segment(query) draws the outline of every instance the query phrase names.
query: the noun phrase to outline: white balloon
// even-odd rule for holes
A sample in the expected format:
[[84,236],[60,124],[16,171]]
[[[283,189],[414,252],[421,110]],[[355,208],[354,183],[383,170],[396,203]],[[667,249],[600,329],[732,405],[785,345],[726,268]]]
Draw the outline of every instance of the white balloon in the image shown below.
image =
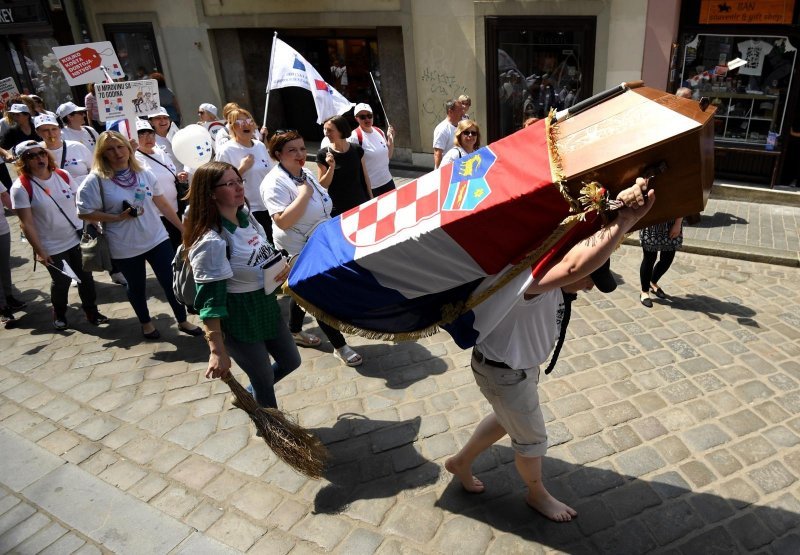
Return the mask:
[[175,155],[178,160],[190,168],[195,169],[211,160],[213,139],[207,129],[200,125],[196,124],[191,124],[175,133],[172,139],[172,148]]

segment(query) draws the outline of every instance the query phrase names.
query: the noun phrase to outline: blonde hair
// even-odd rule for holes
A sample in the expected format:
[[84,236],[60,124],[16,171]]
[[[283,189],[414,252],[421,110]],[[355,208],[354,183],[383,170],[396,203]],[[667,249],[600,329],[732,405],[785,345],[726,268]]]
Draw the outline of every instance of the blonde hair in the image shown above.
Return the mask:
[[235,102],[228,102],[223,108],[222,113],[223,119],[227,120],[228,115],[232,110],[240,108],[239,104]]
[[461,136],[463,132],[473,127],[477,131],[476,140],[474,147],[477,150],[480,146],[480,142],[481,136],[480,129],[476,121],[469,119],[465,119],[467,120],[462,120],[458,123],[454,139],[454,146],[463,146],[461,143]]
[[237,120],[242,117],[254,120],[252,114],[247,110],[239,106],[237,106],[229,111],[226,116],[226,121],[231,127],[235,126]]
[[106,179],[111,179],[115,172],[103,155],[110,141],[118,141],[127,147],[129,151],[129,168],[135,172],[142,172],[143,168],[135,157],[133,148],[129,140],[123,135],[116,131],[105,131],[99,135],[95,149],[92,166],[92,172]]

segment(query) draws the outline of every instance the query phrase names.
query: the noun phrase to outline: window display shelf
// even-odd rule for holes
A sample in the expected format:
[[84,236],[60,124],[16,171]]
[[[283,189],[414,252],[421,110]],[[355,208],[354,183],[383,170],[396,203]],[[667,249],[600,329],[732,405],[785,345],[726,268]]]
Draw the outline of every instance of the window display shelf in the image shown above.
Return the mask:
[[715,117],[715,138],[720,141],[739,144],[759,146],[766,145],[768,132],[776,127],[776,121],[779,115],[778,108],[779,97],[775,95],[729,92],[706,91],[702,93],[712,99],[712,104],[718,108]]

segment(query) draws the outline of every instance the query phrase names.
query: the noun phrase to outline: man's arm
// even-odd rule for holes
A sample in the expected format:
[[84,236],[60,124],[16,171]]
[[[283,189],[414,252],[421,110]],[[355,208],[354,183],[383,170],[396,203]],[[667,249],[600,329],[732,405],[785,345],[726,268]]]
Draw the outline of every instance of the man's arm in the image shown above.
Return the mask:
[[605,227],[573,247],[559,260],[546,269],[542,276],[527,289],[526,294],[538,294],[573,283],[587,276],[602,265],[610,256],[616,247],[637,221],[647,213],[654,203],[654,190],[644,194],[647,184],[646,180],[639,178],[635,185],[620,192],[617,198],[625,202],[626,207],[619,210],[616,219]]
[[436,169],[440,166],[442,158],[443,158],[443,149],[435,148],[434,149],[434,169]]

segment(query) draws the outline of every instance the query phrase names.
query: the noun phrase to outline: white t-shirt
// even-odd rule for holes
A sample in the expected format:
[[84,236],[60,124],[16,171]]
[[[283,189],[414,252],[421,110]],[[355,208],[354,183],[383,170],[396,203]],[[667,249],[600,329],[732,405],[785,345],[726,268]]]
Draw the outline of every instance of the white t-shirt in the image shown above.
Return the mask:
[[452,125],[446,117],[443,121],[438,124],[434,130],[433,137],[433,149],[437,148],[446,151],[453,147],[455,135],[457,129],[456,126]]
[[[137,174],[138,184],[129,188],[120,187],[110,180],[100,178],[93,173],[86,177],[78,189],[77,198],[77,208],[80,215],[98,211],[115,214],[123,212],[123,201],[127,201],[132,205],[142,205],[143,213],[136,217],[117,222],[105,222],[104,226],[112,258],[117,259],[132,258],[148,251],[168,239],[168,235],[160,219],[159,213],[152,199],[162,193],[155,177],[150,171],[145,170]],[[103,187],[103,200],[100,192],[100,179]],[[103,211],[103,201],[106,207]]]
[[169,157],[175,167],[179,167],[181,165],[180,163],[174,154],[171,143],[171,139],[170,139],[168,134],[167,138],[161,136],[155,133],[156,145],[162,149]]
[[238,168],[244,158],[248,155],[252,155],[254,160],[253,164],[246,172],[242,173],[245,189],[245,196],[250,205],[250,209],[255,212],[267,210],[260,195],[260,186],[265,177],[276,164],[270,157],[265,146],[261,141],[253,140],[250,147],[241,146],[236,140],[230,140],[222,145],[216,154],[216,160],[227,162]]
[[[0,204],[0,235],[4,235],[10,233],[10,228],[7,219],[6,219],[4,207]],[[0,194],[8,192],[4,185],[0,182]]]
[[564,301],[561,289],[557,288],[538,295],[528,300],[524,299],[524,289],[517,286],[530,278],[524,272],[476,308],[481,308],[482,327],[481,338],[476,346],[483,355],[490,359],[503,362],[516,369],[526,369],[536,367],[548,360],[559,333],[564,307]]
[[452,162],[458,159],[467,155],[463,148],[459,147],[454,147],[449,150],[447,150],[443,156],[440,167]]
[[144,168],[148,170],[155,176],[164,198],[168,201],[173,208],[173,212],[177,213],[178,209],[178,195],[175,183],[175,175],[177,171],[172,161],[164,151],[155,146],[153,154],[147,155],[137,150],[135,154],[136,158]]
[[[189,259],[196,283],[207,283],[226,279],[228,293],[245,293],[264,289],[264,272],[261,267],[275,252],[267,240],[263,228],[251,219],[250,224],[247,228],[237,227],[233,233],[223,228],[221,234],[213,230],[208,231],[189,249]],[[226,251],[230,247],[230,259],[228,259]]]
[[[215,144],[214,148],[217,152],[222,146],[222,145],[231,140],[232,136],[229,125],[224,123],[224,126],[216,130],[214,136]],[[260,141],[263,139],[259,130],[255,129],[253,133],[253,139]]]
[[93,154],[98,136],[97,132],[93,128],[86,126],[82,126],[78,131],[68,127],[64,127],[62,130],[62,139],[64,140],[80,142],[82,144]]
[[747,64],[739,68],[739,75],[745,75],[759,76],[762,74],[764,58],[770,53],[773,48],[771,44],[765,41],[758,41],[748,40],[737,44],[737,47],[741,54],[743,59],[747,61]]
[[[272,227],[275,246],[279,249],[284,249],[291,254],[299,254],[307,242],[307,238],[320,223],[329,219],[333,207],[331,197],[311,173],[304,169],[303,171],[308,181],[312,184],[314,191],[301,218],[290,229],[282,230],[273,222]],[[276,165],[267,175],[261,185],[261,194],[266,208],[271,215],[282,213],[298,196],[298,187],[282,167]]]
[[77,217],[75,205],[75,186],[71,183],[65,182],[56,172],[52,172],[51,178],[44,180],[31,178],[31,198],[23,186],[19,178],[13,183],[10,191],[13,209],[27,208],[31,209],[34,225],[43,248],[48,254],[53,255],[62,253],[77,245],[80,241],[75,230],[82,229],[82,221]]
[[[381,134],[373,128],[373,131],[368,133],[362,129],[362,142],[360,146],[363,148],[364,152],[363,160],[373,189],[380,187],[388,183],[393,179],[389,169],[389,150],[385,140]],[[352,144],[359,145],[357,130],[354,130],[348,140]]]
[[[85,176],[91,171],[93,156],[90,150],[81,143],[69,140],[62,139],[63,144],[66,144],[66,160],[62,167],[62,155],[64,151],[62,146],[54,150],[46,149],[54,158],[57,166],[68,172],[73,179],[73,183],[80,184]],[[41,145],[46,148],[42,141]]]

